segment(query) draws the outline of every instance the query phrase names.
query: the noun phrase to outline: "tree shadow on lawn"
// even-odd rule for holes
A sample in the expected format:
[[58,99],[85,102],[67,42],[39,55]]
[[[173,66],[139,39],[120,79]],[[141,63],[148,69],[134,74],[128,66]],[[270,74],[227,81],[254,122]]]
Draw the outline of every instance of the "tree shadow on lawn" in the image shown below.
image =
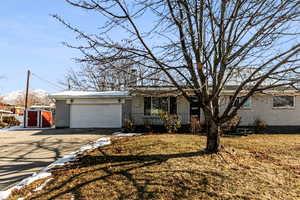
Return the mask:
[[[207,188],[208,183],[207,176],[209,174],[223,179],[228,178],[217,172],[212,171],[184,170],[169,170],[165,168],[160,170],[146,171],[136,172],[140,169],[151,166],[157,166],[171,159],[178,158],[184,158],[207,155],[205,151],[173,154],[134,155],[109,155],[101,150],[100,151],[104,156],[97,156],[85,155],[79,159],[78,163],[68,166],[68,169],[81,169],[89,166],[91,169],[79,172],[74,175],[69,176],[66,180],[61,181],[52,187],[50,185],[45,192],[39,193],[30,198],[33,199],[44,199],[42,198],[53,199],[60,198],[64,195],[69,194],[73,194],[76,199],[84,198],[81,190],[83,187],[98,181],[103,181],[105,186],[109,185],[107,193],[113,191],[117,193],[118,200],[129,199],[136,199],[140,200],[147,199],[153,199],[159,194],[164,194],[164,190],[154,190],[148,189],[154,186],[165,187],[171,187],[170,194],[172,198],[186,198],[190,192],[196,194],[199,192],[208,193]],[[197,177],[197,183],[200,187],[192,188],[184,182],[188,182],[191,180],[175,180],[170,182],[170,176],[161,177],[161,175],[166,173],[171,175],[175,173],[184,174],[189,174],[189,176]],[[126,187],[130,185],[132,187],[131,191],[117,187],[121,184],[114,184],[116,175],[124,183],[126,183]],[[92,173],[101,171],[105,175],[96,176],[87,178],[84,176]],[[155,174],[155,176],[160,178],[158,180],[152,176],[148,177],[142,177],[146,174]],[[67,185],[76,179],[76,185]],[[219,195],[216,193],[210,192],[210,196]],[[63,170],[57,172],[57,175],[62,172]],[[96,165],[102,165],[102,167],[96,167]],[[189,189],[189,193],[185,192]]]
[[[0,175],[1,173],[0,184],[0,191],[5,189],[5,188],[22,180],[32,175],[35,171],[34,169],[44,167],[50,164],[52,162],[44,162],[42,161],[34,162],[29,161],[29,163],[19,165],[13,164],[11,165],[1,166]],[[22,171],[21,172],[21,173],[18,172]]]

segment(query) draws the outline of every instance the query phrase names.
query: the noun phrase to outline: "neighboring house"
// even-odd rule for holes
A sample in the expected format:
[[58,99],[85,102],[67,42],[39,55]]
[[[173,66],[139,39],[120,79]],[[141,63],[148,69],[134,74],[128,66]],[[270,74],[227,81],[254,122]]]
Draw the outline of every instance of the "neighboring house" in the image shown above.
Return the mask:
[[19,115],[24,115],[24,112],[25,108],[21,106],[16,106],[18,105],[14,106],[11,110],[14,114]]
[[14,105],[2,103],[0,103],[0,110],[2,110],[11,111],[11,110],[14,106]]
[[4,110],[0,110],[0,122],[4,121],[3,120],[3,116],[11,115],[13,113],[10,111]]
[[24,107],[23,107],[16,105],[8,104],[0,103],[0,110],[3,110],[10,111],[14,114],[21,115],[23,115],[24,111]]
[[[159,115],[159,111],[166,111],[172,114],[177,114],[181,120],[182,124],[189,124],[192,115],[200,116],[200,120],[204,118],[200,108],[197,102],[197,98],[193,98],[193,102],[189,103],[174,87],[140,87],[137,89],[126,92],[122,91],[106,92],[80,92],[68,91],[51,95],[56,101],[56,127],[60,128],[64,127],[79,128],[119,128],[123,126],[125,120],[129,119],[133,121],[135,125],[143,125],[147,124],[158,125],[162,124]],[[263,93],[252,96],[239,111],[238,114],[241,118],[241,126],[252,126],[256,119],[265,120],[268,126],[277,127],[300,127],[300,96],[298,92],[294,90],[268,90]],[[220,110],[224,109],[234,91],[229,87],[223,91]],[[243,90],[238,99],[243,98]],[[189,95],[193,96],[193,92],[190,90]]]

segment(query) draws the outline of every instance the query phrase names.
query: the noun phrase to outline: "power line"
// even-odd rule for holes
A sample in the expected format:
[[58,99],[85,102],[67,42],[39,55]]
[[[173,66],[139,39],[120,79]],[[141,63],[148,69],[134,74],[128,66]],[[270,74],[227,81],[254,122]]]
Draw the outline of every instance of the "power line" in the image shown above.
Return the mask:
[[51,85],[57,89],[60,88],[58,89],[64,90],[66,89],[62,87],[57,84],[50,81],[46,79],[41,77],[34,73],[31,73],[31,74],[40,80],[46,82],[50,85]]

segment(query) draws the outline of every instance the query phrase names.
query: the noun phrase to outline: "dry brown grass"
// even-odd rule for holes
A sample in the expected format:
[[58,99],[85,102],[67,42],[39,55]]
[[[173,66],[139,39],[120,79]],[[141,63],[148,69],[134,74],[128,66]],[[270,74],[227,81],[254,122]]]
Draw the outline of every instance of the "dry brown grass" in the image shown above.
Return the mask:
[[180,199],[261,199],[300,199],[300,135],[253,135],[245,137],[221,138],[226,150],[218,154],[208,155],[201,151],[205,145],[205,137],[193,135],[180,135],[165,134],[161,135],[149,135],[138,137],[123,138],[113,137],[113,144],[88,153],[81,157],[79,161],[70,165],[66,168],[61,168],[53,171],[54,180],[49,183],[42,192],[29,193],[45,180],[40,181],[32,184],[20,191],[16,191],[10,199],[16,199],[21,196],[27,199],[69,199],[73,198],[78,199],[116,199],[120,200],[124,199],[159,199],[163,200]]

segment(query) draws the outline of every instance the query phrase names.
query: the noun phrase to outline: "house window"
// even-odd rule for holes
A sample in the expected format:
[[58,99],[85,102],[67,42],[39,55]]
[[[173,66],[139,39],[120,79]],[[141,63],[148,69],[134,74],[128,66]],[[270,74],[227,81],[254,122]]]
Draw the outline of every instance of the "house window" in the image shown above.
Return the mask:
[[294,106],[294,96],[273,96],[273,108],[293,108]]
[[[251,108],[251,97],[249,97],[246,101],[241,107],[242,108],[246,108],[247,109]],[[234,106],[237,107],[244,99],[245,98],[247,97],[237,97],[234,103]]]
[[144,97],[144,115],[158,115],[162,112],[168,112],[171,114],[177,114],[177,106],[176,97]]
[[169,100],[168,97],[152,97],[151,102],[152,106],[151,111],[151,115],[158,115],[162,112],[168,112],[169,103],[168,100]]

